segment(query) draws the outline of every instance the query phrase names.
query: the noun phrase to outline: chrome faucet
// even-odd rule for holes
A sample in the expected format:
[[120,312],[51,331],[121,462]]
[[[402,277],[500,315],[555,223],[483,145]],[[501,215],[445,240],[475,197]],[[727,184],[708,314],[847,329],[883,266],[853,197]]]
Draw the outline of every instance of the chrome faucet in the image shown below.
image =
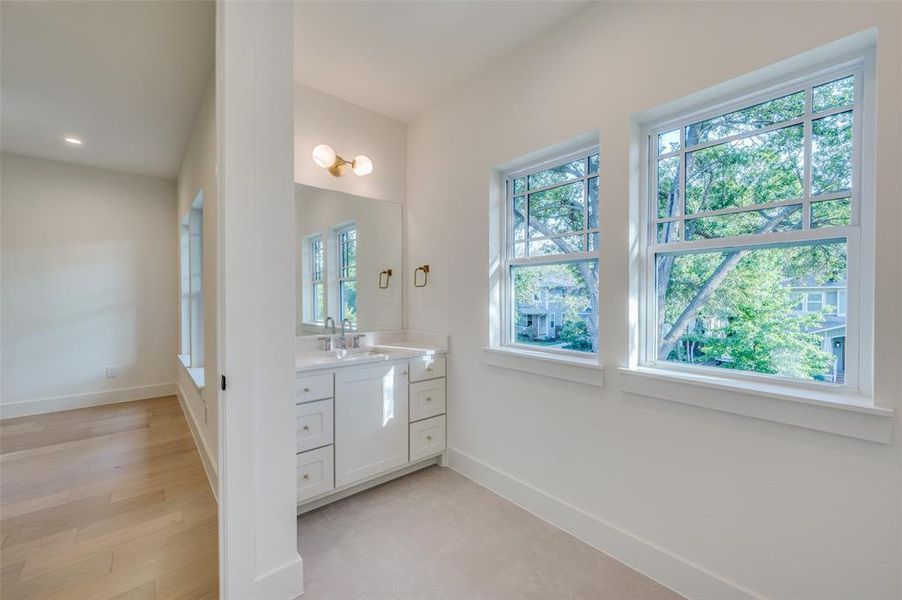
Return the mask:
[[[333,336],[335,333],[335,323],[333,317],[326,317],[324,324],[324,335],[318,338],[317,339],[323,343],[323,351],[332,351]],[[329,333],[329,325],[331,321],[331,336]]]
[[351,330],[352,325],[349,319],[346,318],[342,320],[341,325],[340,345],[341,349],[347,349],[346,328],[347,324],[347,330]]

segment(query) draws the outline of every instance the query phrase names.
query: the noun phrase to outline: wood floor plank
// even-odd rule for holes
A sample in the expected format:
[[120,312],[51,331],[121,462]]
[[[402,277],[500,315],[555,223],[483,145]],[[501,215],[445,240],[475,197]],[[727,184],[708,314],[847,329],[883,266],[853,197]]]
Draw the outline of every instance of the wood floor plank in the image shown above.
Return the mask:
[[177,398],[167,397],[0,421],[0,592],[5,600],[193,600],[218,597],[217,505]]

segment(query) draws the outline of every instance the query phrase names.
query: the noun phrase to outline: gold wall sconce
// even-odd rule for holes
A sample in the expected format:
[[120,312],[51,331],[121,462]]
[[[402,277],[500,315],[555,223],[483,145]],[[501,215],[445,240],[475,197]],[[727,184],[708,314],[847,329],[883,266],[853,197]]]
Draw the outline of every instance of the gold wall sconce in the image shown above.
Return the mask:
[[[428,280],[428,275],[430,271],[430,267],[427,263],[416,268],[414,274],[414,286],[418,288],[426,287]],[[422,272],[422,283],[420,283],[420,279],[418,279],[418,274]]]
[[388,269],[380,272],[379,275],[379,289],[387,289],[389,286],[389,281],[392,274],[392,269]]
[[323,168],[327,169],[330,174],[336,177],[342,176],[346,172],[348,165],[353,172],[359,176],[364,176],[370,174],[373,170],[373,164],[371,159],[364,155],[356,155],[353,160],[348,161],[337,155],[332,147],[326,144],[319,144],[312,150],[312,156],[314,163]]

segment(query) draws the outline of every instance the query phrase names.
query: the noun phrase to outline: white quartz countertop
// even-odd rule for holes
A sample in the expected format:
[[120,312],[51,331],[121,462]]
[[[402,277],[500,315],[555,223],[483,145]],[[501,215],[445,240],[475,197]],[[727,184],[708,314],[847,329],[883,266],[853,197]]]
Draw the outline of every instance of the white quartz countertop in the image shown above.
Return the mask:
[[445,354],[448,350],[436,346],[416,344],[412,345],[405,342],[398,342],[405,345],[378,345],[358,349],[340,350],[300,350],[296,352],[296,373],[316,370],[337,368],[407,359],[434,354]]

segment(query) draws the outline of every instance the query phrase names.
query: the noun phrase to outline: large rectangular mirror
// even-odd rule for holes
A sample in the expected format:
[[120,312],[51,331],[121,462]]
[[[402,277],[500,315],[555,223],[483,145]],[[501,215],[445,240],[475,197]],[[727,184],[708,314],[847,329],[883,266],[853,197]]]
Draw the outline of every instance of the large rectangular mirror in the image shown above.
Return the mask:
[[308,335],[322,332],[327,318],[331,317],[339,328],[346,318],[354,330],[365,331],[400,329],[402,322],[402,205],[299,184],[295,184],[296,219],[297,291],[296,335]]

